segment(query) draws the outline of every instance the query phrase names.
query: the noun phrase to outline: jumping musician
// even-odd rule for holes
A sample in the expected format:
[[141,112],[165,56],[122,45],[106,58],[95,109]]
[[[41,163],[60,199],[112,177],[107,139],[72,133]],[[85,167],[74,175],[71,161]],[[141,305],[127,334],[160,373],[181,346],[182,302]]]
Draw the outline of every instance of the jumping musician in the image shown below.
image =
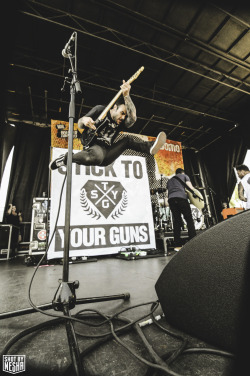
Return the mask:
[[[146,142],[138,138],[136,140],[130,136],[126,136],[115,142],[116,137],[120,131],[124,131],[131,127],[137,119],[135,106],[130,96],[131,85],[123,79],[123,83],[120,87],[123,93],[120,97],[109,111],[105,120],[100,127],[96,127],[96,121],[105,108],[103,105],[97,105],[90,110],[87,114],[78,120],[78,128],[82,130],[83,150],[72,155],[72,162],[79,165],[94,166],[107,166],[114,162],[127,148],[138,152],[154,155],[162,148],[166,141],[166,135],[163,131],[159,133],[155,141],[151,142]],[[67,166],[67,153],[60,156],[51,162],[49,167],[52,171],[62,166]],[[87,146],[83,138],[91,140]],[[89,137],[92,131],[93,136]]]

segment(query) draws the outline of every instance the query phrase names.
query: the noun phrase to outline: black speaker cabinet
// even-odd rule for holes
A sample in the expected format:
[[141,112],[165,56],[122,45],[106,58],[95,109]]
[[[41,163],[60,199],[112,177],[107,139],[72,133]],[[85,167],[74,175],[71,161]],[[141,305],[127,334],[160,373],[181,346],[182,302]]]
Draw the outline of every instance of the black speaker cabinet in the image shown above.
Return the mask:
[[175,327],[210,344],[231,352],[236,352],[243,336],[248,332],[250,316],[248,318],[250,295],[249,281],[250,271],[250,210],[246,210],[206,230],[185,244],[183,248],[172,258],[163,271],[156,283],[155,288],[164,313],[168,322]]

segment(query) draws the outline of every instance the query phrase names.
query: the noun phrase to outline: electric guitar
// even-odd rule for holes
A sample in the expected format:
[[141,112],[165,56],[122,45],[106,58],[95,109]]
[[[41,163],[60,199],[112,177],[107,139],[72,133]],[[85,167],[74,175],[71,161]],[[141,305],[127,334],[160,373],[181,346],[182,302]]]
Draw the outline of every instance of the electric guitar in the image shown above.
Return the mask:
[[205,206],[204,199],[200,191],[195,188],[194,188],[192,192],[186,189],[186,192],[189,200],[191,204],[192,204],[198,208],[200,210],[202,210],[204,207]]
[[[88,148],[90,144],[99,133],[106,125],[109,121],[106,117],[109,110],[110,110],[121,95],[122,93],[122,88],[111,101],[99,116],[95,122],[95,125],[96,129],[94,130],[88,127],[84,128],[81,134],[81,141],[83,145],[84,149]],[[130,84],[137,78],[144,69],[143,65],[127,82]]]
[[186,183],[182,181],[179,177],[175,176],[173,177],[178,180],[184,187],[188,197],[190,203],[197,207],[200,211],[201,210],[205,207],[204,199],[200,191],[195,188],[191,189]]

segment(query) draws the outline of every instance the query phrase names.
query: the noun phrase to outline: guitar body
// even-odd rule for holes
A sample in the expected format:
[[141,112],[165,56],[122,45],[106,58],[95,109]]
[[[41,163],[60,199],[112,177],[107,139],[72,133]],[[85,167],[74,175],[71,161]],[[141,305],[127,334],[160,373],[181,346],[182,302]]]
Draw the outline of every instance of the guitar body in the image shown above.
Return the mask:
[[84,149],[88,148],[98,135],[101,130],[106,126],[109,121],[108,118],[106,118],[102,121],[98,120],[95,122],[96,130],[86,127],[82,132],[81,135],[81,142],[83,146]]
[[205,204],[204,205],[204,200],[202,194],[195,188],[193,189],[194,193],[194,194],[190,191],[186,190],[187,196],[188,194],[188,198],[190,202],[190,203],[197,207],[200,211],[201,210],[203,209]]

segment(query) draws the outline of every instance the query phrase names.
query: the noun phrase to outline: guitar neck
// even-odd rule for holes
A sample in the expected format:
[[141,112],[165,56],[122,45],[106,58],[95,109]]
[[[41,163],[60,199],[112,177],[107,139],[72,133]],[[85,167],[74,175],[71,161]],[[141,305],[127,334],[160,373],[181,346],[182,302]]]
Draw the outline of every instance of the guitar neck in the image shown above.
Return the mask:
[[[98,120],[103,120],[106,116],[109,110],[110,110],[121,95],[122,94],[122,90],[120,90],[107,106],[100,115],[99,114]],[[133,82],[139,75],[144,69],[143,65],[127,82],[129,84]]]
[[106,116],[108,112],[113,106],[118,99],[121,95],[122,94],[122,90],[120,90],[107,106],[100,115],[99,114],[98,120],[103,120]]

